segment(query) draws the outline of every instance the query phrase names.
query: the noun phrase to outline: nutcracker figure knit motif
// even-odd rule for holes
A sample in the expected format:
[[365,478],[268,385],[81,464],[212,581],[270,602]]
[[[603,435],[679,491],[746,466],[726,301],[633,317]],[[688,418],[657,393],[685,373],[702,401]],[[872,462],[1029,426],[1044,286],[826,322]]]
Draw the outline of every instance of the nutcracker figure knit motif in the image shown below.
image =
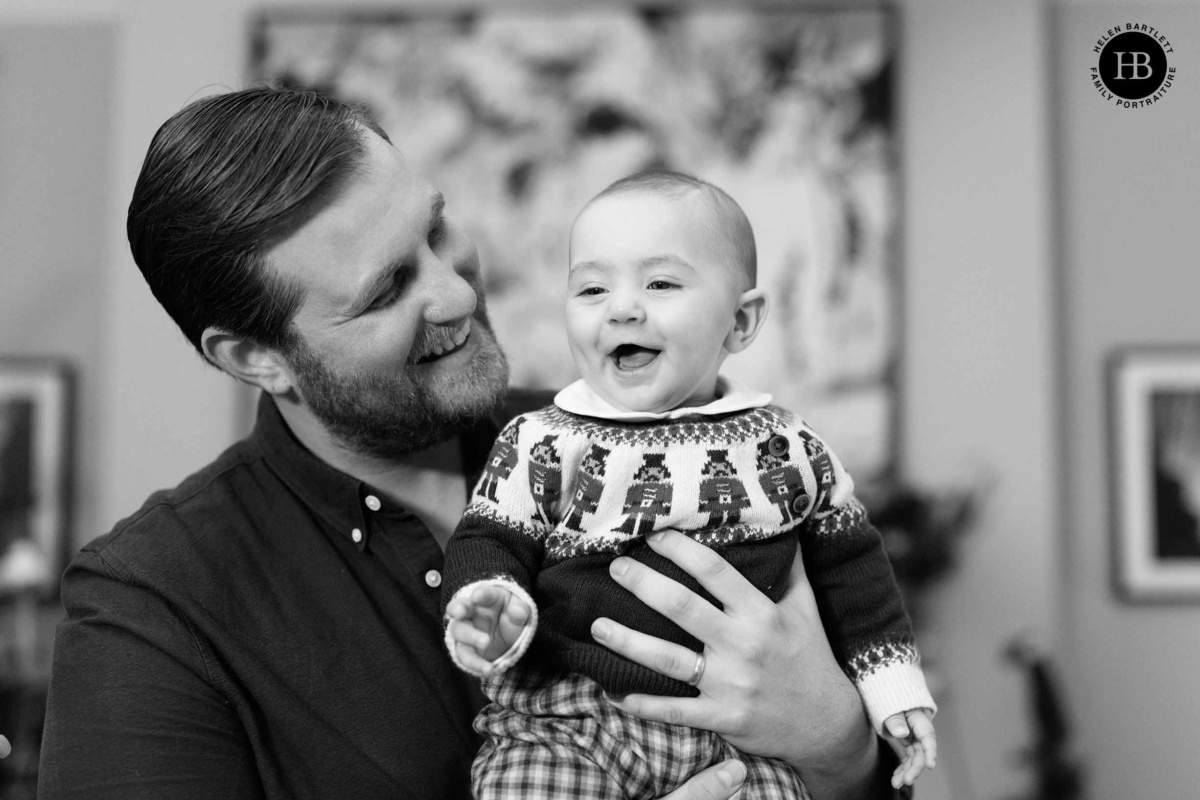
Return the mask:
[[782,597],[796,555],[803,558],[835,656],[861,692],[876,730],[888,715],[915,708],[935,708],[921,673],[913,636],[880,538],[853,494],[853,482],[834,455],[807,425],[782,408],[763,404],[715,416],[688,416],[632,422],[579,415],[553,405],[517,418],[502,432],[459,527],[447,547],[443,601],[482,582],[498,581],[536,603],[536,627],[496,663],[502,670],[520,658],[536,658],[542,667],[589,676],[611,694],[695,695],[694,688],[618,656],[594,642],[589,626],[603,615],[630,627],[699,650],[699,642],[619,588],[609,576],[608,565],[618,554],[638,559],[713,601],[696,581],[649,548],[644,537],[655,530],[674,528],[715,549],[773,601]]

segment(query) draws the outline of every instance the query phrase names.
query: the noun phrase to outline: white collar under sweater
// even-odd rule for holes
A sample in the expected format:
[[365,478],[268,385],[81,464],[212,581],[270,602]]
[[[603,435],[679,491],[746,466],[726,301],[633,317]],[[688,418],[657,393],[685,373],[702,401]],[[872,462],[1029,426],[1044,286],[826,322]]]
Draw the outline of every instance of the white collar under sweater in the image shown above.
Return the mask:
[[620,410],[601,397],[582,378],[562,389],[554,398],[554,404],[564,411],[583,416],[623,422],[638,422],[677,419],[689,416],[718,416],[765,406],[771,402],[772,395],[747,388],[719,375],[716,390],[716,399],[705,405],[679,407],[663,412],[649,412]]

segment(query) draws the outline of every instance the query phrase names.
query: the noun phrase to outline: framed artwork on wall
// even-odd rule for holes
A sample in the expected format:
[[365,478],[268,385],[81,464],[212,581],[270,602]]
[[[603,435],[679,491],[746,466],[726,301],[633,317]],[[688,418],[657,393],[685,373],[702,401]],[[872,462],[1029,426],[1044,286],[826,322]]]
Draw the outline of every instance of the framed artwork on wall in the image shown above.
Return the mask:
[[1200,347],[1162,347],[1125,348],[1114,353],[1109,362],[1109,387],[1112,496],[1114,506],[1114,578],[1120,596],[1131,601],[1200,601]]
[[56,593],[69,543],[71,433],[72,421],[73,374],[67,364],[60,360],[0,358],[0,593],[33,592],[47,596]]
[[899,344],[898,171],[891,76],[894,57],[892,12],[880,5],[807,7],[777,2],[699,3],[403,4],[390,10],[271,9],[253,23],[252,68],[257,78],[274,83],[309,87],[368,106],[399,149],[447,198],[447,213],[467,230],[481,252],[489,314],[510,360],[514,385],[560,389],[576,377],[562,327],[569,228],[584,202],[615,179],[657,165],[694,174],[721,186],[743,206],[757,234],[759,283],[772,298],[765,330],[750,349],[727,360],[723,371],[735,380],[772,393],[776,402],[799,412],[829,441],[861,484],[889,477],[895,466]]

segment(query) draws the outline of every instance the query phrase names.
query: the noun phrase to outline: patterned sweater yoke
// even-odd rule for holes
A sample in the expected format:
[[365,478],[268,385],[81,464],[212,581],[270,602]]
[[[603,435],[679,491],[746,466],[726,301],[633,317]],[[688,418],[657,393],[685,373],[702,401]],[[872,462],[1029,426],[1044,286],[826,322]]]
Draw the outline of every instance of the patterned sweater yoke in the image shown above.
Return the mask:
[[[500,433],[462,521],[447,548],[444,599],[480,581],[498,580],[517,586],[536,602],[539,617],[534,654],[561,669],[587,674],[611,692],[693,693],[692,688],[629,662],[594,644],[589,627],[597,616],[608,616],[643,632],[699,649],[699,643],[615,585],[608,575],[608,563],[618,555],[634,556],[701,592],[697,583],[652,552],[644,536],[661,529],[674,528],[715,549],[773,601],[781,597],[799,543],[835,654],[863,693],[873,722],[910,707],[934,707],[921,679],[913,638],[879,537],[853,495],[853,482],[833,453],[807,425],[785,409],[769,405],[720,416],[625,422],[585,417],[551,406],[516,418]],[[521,656],[524,646],[502,659],[505,666]]]

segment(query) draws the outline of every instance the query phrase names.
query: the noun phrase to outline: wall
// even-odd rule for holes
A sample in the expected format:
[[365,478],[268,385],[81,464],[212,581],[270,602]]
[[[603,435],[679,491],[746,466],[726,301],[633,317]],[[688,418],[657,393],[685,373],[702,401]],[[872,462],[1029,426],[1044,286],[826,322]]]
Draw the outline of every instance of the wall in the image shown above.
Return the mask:
[[[1055,69],[1059,114],[1057,143],[1062,242],[1064,410],[1068,481],[1063,633],[1071,687],[1095,800],[1195,798],[1200,780],[1200,763],[1195,756],[1200,699],[1194,683],[1200,667],[1200,606],[1134,606],[1116,601],[1109,580],[1109,546],[1114,499],[1110,493],[1104,362],[1114,346],[1145,343],[1196,343],[1200,338],[1197,202],[1200,168],[1195,142],[1200,120],[1200,7],[1195,3],[1087,4],[1061,6],[1055,18]],[[1096,58],[1091,46],[1106,29],[1131,21],[1157,26],[1178,46],[1170,58],[1180,76],[1160,103],[1144,109],[1121,109],[1104,102],[1091,85],[1089,71]]]
[[[1048,93],[1044,10],[1041,2],[964,3],[959,0],[911,0],[900,5],[901,98],[905,187],[906,273],[904,460],[909,472],[932,486],[956,484],[979,467],[996,473],[996,498],[964,549],[960,572],[945,587],[926,647],[940,685],[943,764],[922,789],[922,800],[1012,797],[1026,782],[1010,758],[1027,737],[1020,680],[997,657],[1004,639],[1030,626],[1053,644],[1055,634],[1056,519],[1052,284],[1047,193]],[[120,32],[112,116],[114,135],[107,199],[98,212],[105,279],[102,295],[104,378],[98,397],[97,467],[100,497],[87,535],[130,512],[155,488],[175,482],[231,441],[238,426],[238,393],[230,383],[200,363],[155,304],[130,261],[122,234],[125,205],[147,144],[159,123],[206,87],[243,86],[246,22],[258,4],[247,0],[163,3],[157,0],[8,0],[0,9],[0,23],[15,20],[62,23],[99,19]],[[358,8],[363,3],[338,1],[323,4]]]
[[115,27],[101,22],[52,25],[32,23],[0,26],[0,182],[0,356],[63,358],[75,368],[78,441],[74,456],[76,514],[72,540],[96,533],[90,526],[96,517],[100,497],[97,400],[103,383],[101,335],[106,314],[102,301],[107,269],[102,244],[106,239],[99,211],[107,206],[115,64],[117,43]]
[[989,475],[995,484],[978,525],[964,543],[960,567],[937,593],[930,630],[922,642],[927,664],[940,689],[938,727],[941,766],[924,781],[923,799],[995,800],[1016,795],[1029,780],[1013,757],[1030,739],[1023,676],[1002,661],[1001,649],[1012,636],[1025,633],[1052,647],[1056,633],[1055,594],[1057,519],[1055,462],[1058,445],[1054,422],[1052,271],[1048,161],[1049,130],[1045,13],[1041,2],[966,3],[918,2],[904,3],[900,110],[904,118],[906,333],[904,369],[905,472],[935,488]]

